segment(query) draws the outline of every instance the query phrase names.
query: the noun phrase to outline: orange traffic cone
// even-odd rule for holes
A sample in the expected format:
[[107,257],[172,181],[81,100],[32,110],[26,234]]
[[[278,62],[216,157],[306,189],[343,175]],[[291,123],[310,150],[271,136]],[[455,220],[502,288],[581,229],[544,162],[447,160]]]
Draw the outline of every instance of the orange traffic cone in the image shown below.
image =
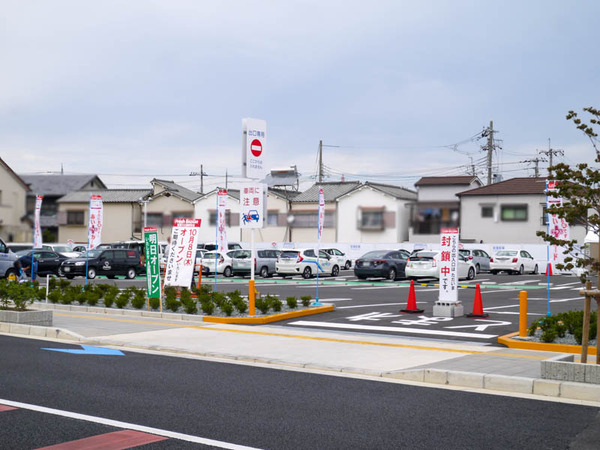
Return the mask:
[[473,310],[472,314],[467,314],[466,317],[486,318],[490,315],[483,312],[482,298],[479,284],[476,284],[475,296]]
[[407,305],[407,308],[405,309],[400,310],[400,312],[406,313],[417,314],[423,313],[425,311],[422,309],[417,309],[417,306],[414,285],[414,280],[411,280],[410,288],[409,293]]
[[550,261],[547,265],[546,271],[544,275],[554,276],[553,275],[552,263],[550,263]]

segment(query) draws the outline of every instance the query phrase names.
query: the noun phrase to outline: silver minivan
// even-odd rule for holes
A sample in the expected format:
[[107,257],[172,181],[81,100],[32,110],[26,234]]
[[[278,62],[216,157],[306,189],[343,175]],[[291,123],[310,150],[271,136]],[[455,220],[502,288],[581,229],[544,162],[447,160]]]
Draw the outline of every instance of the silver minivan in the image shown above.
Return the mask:
[[7,277],[13,274],[17,275],[17,271],[14,265],[16,260],[18,259],[16,254],[11,251],[2,239],[0,239],[0,277]]

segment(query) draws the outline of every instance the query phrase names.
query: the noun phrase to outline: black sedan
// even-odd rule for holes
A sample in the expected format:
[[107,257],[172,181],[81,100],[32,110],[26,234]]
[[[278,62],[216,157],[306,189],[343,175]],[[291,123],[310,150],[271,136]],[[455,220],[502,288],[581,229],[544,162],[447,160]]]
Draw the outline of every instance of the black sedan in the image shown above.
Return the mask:
[[386,278],[392,280],[405,277],[405,269],[407,261],[406,255],[396,250],[376,250],[367,253],[360,258],[356,260],[354,268],[355,276],[359,279],[365,279],[369,277],[373,277]]
[[[37,264],[37,270],[36,274],[41,276],[44,275],[51,275],[64,276],[61,265],[68,257],[53,251],[41,249],[36,249],[34,253],[34,257]],[[18,252],[18,257],[27,256],[31,256],[32,250]],[[31,276],[30,269],[26,271],[27,276]]]

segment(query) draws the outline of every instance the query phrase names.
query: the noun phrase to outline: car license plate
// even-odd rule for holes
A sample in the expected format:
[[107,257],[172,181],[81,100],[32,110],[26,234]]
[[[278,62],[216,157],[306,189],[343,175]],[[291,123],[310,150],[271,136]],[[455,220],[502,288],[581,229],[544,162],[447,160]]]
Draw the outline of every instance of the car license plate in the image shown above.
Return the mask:
[[64,267],[64,272],[70,272],[70,268],[68,267]]

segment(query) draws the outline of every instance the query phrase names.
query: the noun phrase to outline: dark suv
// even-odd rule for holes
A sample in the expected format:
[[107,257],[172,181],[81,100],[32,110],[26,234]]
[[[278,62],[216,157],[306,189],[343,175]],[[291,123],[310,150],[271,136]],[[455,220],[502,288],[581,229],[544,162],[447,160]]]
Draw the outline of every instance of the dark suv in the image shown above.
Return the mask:
[[[117,275],[124,276],[129,279],[135,278],[142,270],[139,252],[135,249],[96,249],[88,251],[87,270],[87,278],[92,279],[99,275],[103,275],[111,279],[115,278]],[[77,276],[85,276],[86,272],[86,256],[79,258],[73,258],[65,260],[61,266],[61,270],[67,278],[71,279]]]

